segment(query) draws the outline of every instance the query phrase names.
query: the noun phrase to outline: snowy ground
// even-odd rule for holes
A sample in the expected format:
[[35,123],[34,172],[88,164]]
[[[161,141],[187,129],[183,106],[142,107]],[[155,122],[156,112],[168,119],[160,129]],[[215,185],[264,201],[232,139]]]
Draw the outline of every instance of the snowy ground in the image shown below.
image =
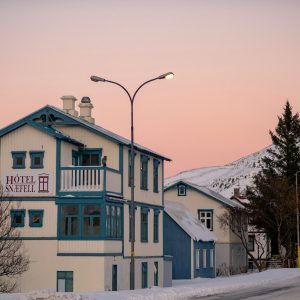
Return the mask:
[[273,269],[258,273],[246,274],[227,277],[219,277],[215,279],[203,279],[187,280],[173,281],[173,288],[153,288],[131,291],[109,292],[62,293],[56,293],[50,290],[36,291],[31,293],[15,294],[6,294],[0,295],[0,299],[15,300],[43,300],[47,299],[88,300],[92,299],[97,300],[114,300],[118,299],[131,300],[161,300],[159,299],[168,300],[186,299],[191,297],[200,296],[212,295],[249,288],[259,287],[290,280],[296,278],[300,278],[300,269]]

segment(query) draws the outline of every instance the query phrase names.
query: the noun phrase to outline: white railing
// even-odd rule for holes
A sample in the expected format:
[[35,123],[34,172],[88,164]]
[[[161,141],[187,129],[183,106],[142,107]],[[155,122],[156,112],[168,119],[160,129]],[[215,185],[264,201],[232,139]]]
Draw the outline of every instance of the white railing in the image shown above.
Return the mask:
[[77,166],[75,167],[61,167],[61,181],[60,190],[61,192],[84,191],[103,191],[103,185],[104,171],[102,167],[88,167],[84,166],[84,167]]

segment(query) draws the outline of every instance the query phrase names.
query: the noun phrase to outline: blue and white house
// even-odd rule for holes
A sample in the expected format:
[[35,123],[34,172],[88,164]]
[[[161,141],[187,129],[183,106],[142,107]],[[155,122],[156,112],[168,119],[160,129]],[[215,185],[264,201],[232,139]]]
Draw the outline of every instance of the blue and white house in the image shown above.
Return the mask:
[[223,229],[219,221],[219,217],[225,212],[227,207],[236,207],[245,208],[242,204],[237,201],[229,199],[211,190],[204,186],[200,186],[186,180],[178,180],[165,187],[165,198],[170,201],[178,202],[182,204],[209,230],[215,235],[217,239],[215,247],[216,253],[216,266],[217,274],[239,273],[247,270],[248,261],[246,252],[240,240],[236,237],[232,231]]
[[[91,113],[93,106],[89,98],[84,96],[79,104],[80,114],[75,109],[76,98],[72,96],[63,96],[63,109],[47,105],[10,125],[0,130],[0,165],[1,183],[5,191],[15,203],[21,204],[11,211],[11,221],[20,231],[26,251],[30,257],[30,268],[18,279],[18,290],[23,292],[43,288],[53,288],[59,291],[85,291],[129,289],[130,251],[129,219],[130,191],[129,172],[132,167],[129,162],[130,150],[130,141],[95,124]],[[163,179],[164,162],[169,159],[151,150],[136,144],[134,169],[135,175],[136,224],[135,239],[135,288],[141,288],[164,285],[163,228]]]
[[192,279],[198,277],[214,278],[216,275],[215,258],[216,260],[215,247],[215,243],[216,239],[215,235],[204,226],[200,222],[185,206],[179,203],[165,200],[164,225],[164,254],[169,255],[173,257],[172,272],[172,279]]

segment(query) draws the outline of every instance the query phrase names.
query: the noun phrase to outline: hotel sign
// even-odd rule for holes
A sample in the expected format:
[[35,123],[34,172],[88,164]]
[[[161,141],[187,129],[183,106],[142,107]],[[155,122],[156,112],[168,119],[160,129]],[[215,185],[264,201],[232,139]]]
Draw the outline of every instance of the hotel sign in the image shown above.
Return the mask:
[[42,173],[33,171],[31,172],[18,172],[14,174],[6,174],[2,176],[2,183],[4,190],[4,192],[10,195],[23,194],[27,195],[31,194],[50,193],[52,188],[52,179],[49,173]]

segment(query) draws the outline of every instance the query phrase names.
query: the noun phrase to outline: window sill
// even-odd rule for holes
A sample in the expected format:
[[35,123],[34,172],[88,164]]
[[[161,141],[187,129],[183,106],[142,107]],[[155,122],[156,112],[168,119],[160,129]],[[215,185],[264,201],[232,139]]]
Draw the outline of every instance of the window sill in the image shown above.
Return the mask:
[[30,166],[30,169],[42,169],[45,167],[43,166]]
[[16,169],[25,169],[25,166],[14,166],[11,168]]

